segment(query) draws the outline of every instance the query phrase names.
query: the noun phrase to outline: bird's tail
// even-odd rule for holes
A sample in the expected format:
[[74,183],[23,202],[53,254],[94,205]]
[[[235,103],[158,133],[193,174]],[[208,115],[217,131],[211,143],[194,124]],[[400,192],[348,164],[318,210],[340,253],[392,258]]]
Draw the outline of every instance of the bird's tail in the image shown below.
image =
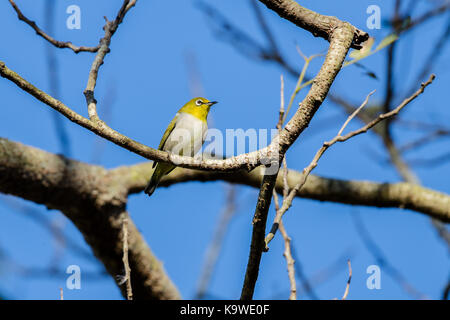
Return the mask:
[[175,167],[175,166],[169,164],[163,163],[158,163],[148,184],[144,192],[149,196],[151,196],[154,192],[163,176],[171,172]]
[[155,190],[159,182],[155,181],[155,179],[153,179],[153,175],[146,187],[144,192],[149,196],[151,196]]

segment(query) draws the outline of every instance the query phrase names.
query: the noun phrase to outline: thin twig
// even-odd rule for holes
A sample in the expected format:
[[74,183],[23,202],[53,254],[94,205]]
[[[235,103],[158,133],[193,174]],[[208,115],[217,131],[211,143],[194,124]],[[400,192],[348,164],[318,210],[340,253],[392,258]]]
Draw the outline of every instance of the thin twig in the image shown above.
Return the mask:
[[347,262],[348,263],[349,275],[347,283],[344,294],[342,298],[342,300],[346,300],[349,293],[349,289],[352,277],[352,271],[351,262],[349,258]]
[[46,40],[53,45],[58,48],[68,48],[72,50],[76,53],[83,52],[96,52],[100,49],[100,45],[94,46],[96,47],[77,46],[68,41],[66,42],[56,40],[52,37],[44,32],[43,30],[39,28],[35,22],[30,20],[25,16],[23,14],[13,0],[8,0],[17,14],[19,19],[27,24],[34,29],[37,34]]
[[[287,265],[288,275],[290,283],[290,295],[289,300],[297,300],[297,289],[295,275],[296,272],[295,267],[295,261],[292,254],[291,243],[291,239],[288,235],[281,220],[279,227],[282,234],[284,240],[285,248],[283,255],[285,257]],[[273,195],[275,210],[277,213],[279,209],[279,200],[278,195],[274,189]]]
[[[295,275],[295,270],[294,265],[295,261],[292,256],[291,249],[291,239],[288,235],[281,220],[280,220],[280,230],[282,233],[284,239],[285,247],[284,256],[286,260],[290,285],[290,300],[297,300],[297,293]],[[280,107],[279,116],[279,120],[277,126],[278,131],[281,131],[281,127],[282,128],[285,109],[284,108],[284,83],[283,76],[281,76]],[[283,159],[284,172],[283,173],[283,198],[286,197],[289,191],[289,187],[287,177],[287,166],[286,155]],[[274,204],[275,206],[275,211],[278,212],[279,208],[279,203],[278,196],[275,189],[273,191]]]
[[[278,155],[284,154],[308,125],[321,104],[342,65],[342,61],[348,52],[348,42],[353,36],[354,30],[350,24],[346,23],[334,28],[335,36],[332,42],[337,45],[330,47],[334,53],[326,55],[324,63],[315,79],[315,83],[302,103],[302,107],[298,110],[278,136],[276,136],[268,146],[261,149],[222,160],[212,159],[198,159],[188,156],[182,156],[151,148],[135,141],[114,130],[97,118],[96,111],[96,104],[92,91],[85,92],[88,106],[88,112],[93,120],[88,119],[75,112],[61,102],[34,86],[12,70],[7,67],[4,62],[0,61],[0,76],[9,79],[19,87],[32,95],[37,99],[61,113],[70,120],[87,129],[126,149],[151,160],[171,163],[177,166],[183,167],[226,172],[242,169],[252,170],[258,166],[269,163],[274,163],[278,164],[283,157]],[[129,2],[121,12],[125,13],[134,2]],[[266,195],[270,196],[269,203],[271,200],[271,192]]]
[[282,74],[280,77],[281,86],[280,87],[280,103],[279,120],[276,127],[278,130],[279,131],[281,130],[283,122],[285,112],[285,108],[284,106],[285,102],[284,93],[284,78]]
[[281,220],[279,228],[284,240],[285,245],[285,249],[283,254],[286,260],[288,273],[290,284],[290,293],[289,300],[296,300],[297,298],[297,291],[295,275],[295,269],[294,267],[295,261],[292,256],[291,249],[291,239],[288,235],[286,231],[282,221]]
[[298,80],[295,89],[292,94],[287,108],[283,118],[283,122],[285,121],[287,117],[295,99],[295,98],[300,91],[301,89],[305,87],[303,83],[305,77],[306,71],[308,68],[310,64],[313,59],[319,56],[321,56],[320,54],[316,54],[309,57],[306,57],[301,51],[297,45],[297,49],[300,55],[301,55],[305,62],[302,68],[302,70],[298,78]]
[[[317,165],[319,160],[329,147],[338,142],[343,142],[348,140],[353,137],[366,132],[380,122],[398,114],[402,108],[403,108],[420,95],[428,85],[432,83],[435,78],[435,74],[432,74],[426,83],[422,83],[421,88],[416,91],[413,95],[404,100],[401,104],[391,111],[380,115],[363,127],[357,130],[351,132],[345,135],[341,135],[349,122],[348,118],[340,129],[338,133],[332,140],[325,142],[321,148],[317,152],[310,164],[303,170],[301,179],[297,184],[290,192],[288,196],[283,201],[282,207],[277,213],[271,230],[265,239],[266,249],[267,250],[269,242],[273,239],[283,215],[290,207],[294,198],[305,183],[307,178],[311,172]],[[354,118],[357,114],[368,102],[369,97],[375,92],[373,90],[366,98],[362,105],[353,112],[349,117],[350,120]]]
[[133,300],[133,296],[131,282],[131,269],[129,265],[128,256],[128,219],[126,218],[124,219],[123,220],[123,224],[122,228],[123,232],[123,256],[122,260],[124,265],[125,273],[125,277],[127,292],[127,300]]
[[[374,92],[373,90],[366,98],[359,108],[355,110],[353,114],[349,116],[347,120],[340,129],[337,136],[332,140],[324,143],[315,156],[309,165],[309,166],[304,169],[300,180],[294,188],[283,199],[283,203],[281,208],[277,212],[271,229],[269,233],[265,239],[265,250],[268,251],[268,245],[275,235],[278,229],[281,220],[283,215],[290,208],[293,199],[298,192],[305,183],[307,178],[310,173],[317,165],[318,161],[326,150],[332,145],[337,142],[339,138],[342,138],[342,133],[345,128],[349,122],[367,103],[369,98]],[[285,175],[287,175],[287,168],[285,168]]]
[[99,45],[99,49],[90,69],[88,80],[86,88],[83,92],[85,96],[88,109],[88,113],[90,120],[95,122],[100,120],[97,113],[97,102],[94,96],[94,91],[96,84],[98,75],[99,67],[103,64],[105,56],[110,52],[109,46],[111,41],[112,37],[116,31],[119,25],[123,20],[127,12],[131,8],[135,5],[137,0],[124,0],[124,1],[114,21],[110,21],[105,17],[106,22],[104,27],[105,35],[100,41]]

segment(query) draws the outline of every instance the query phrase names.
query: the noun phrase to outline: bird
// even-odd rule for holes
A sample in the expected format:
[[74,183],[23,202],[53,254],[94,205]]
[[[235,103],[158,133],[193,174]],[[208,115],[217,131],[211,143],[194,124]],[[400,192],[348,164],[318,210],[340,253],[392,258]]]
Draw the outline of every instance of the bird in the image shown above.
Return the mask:
[[[166,151],[183,156],[189,156],[193,157],[201,148],[205,140],[207,129],[207,117],[211,107],[218,101],[211,101],[202,97],[198,97],[190,100],[179,110],[165,131],[159,145],[158,150]],[[144,192],[149,196],[152,195],[163,177],[171,172],[176,166],[170,163],[159,162],[155,161],[153,164],[154,171]]]

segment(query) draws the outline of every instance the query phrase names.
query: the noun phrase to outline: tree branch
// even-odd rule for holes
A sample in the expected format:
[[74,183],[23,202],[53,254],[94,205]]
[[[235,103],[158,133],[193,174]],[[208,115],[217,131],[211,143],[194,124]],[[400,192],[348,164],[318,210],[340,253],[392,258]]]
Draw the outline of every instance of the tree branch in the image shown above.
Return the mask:
[[[342,25],[344,22],[335,17],[322,15],[318,13],[305,8],[301,6],[296,2],[292,0],[259,0],[270,9],[276,12],[279,16],[312,33],[316,37],[322,37],[331,43],[331,38],[336,28]],[[354,28],[354,34],[351,47],[355,49],[361,49],[361,44],[369,38],[368,34],[360,29]]]
[[35,22],[30,20],[25,16],[23,14],[13,0],[9,0],[11,5],[16,12],[18,16],[19,20],[23,21],[35,30],[36,34],[40,36],[56,47],[59,48],[68,48],[72,50],[76,53],[83,52],[96,52],[100,49],[100,45],[94,46],[96,47],[77,46],[68,41],[67,42],[59,41],[47,34],[41,29],[37,25]]
[[[179,299],[180,295],[165,272],[161,264],[153,254],[126,211],[127,189],[106,170],[101,167],[83,163],[4,139],[0,138],[0,192],[17,196],[44,205],[50,209],[60,210],[74,223],[92,249],[95,255],[104,265],[106,269],[112,277],[123,274],[123,267],[122,260],[123,254],[122,223],[124,219],[128,219],[128,257],[130,267],[133,271],[131,275],[131,283],[135,299]],[[121,286],[122,293],[126,298],[126,288]]]
[[[310,107],[300,109],[287,124],[277,137],[266,147],[256,151],[229,158],[224,160],[206,159],[201,160],[190,157],[175,155],[148,147],[117,132],[95,117],[96,111],[91,107],[90,115],[93,120],[88,119],[78,114],[58,100],[37,88],[7,67],[4,62],[0,61],[0,76],[12,81],[19,87],[62,114],[71,121],[128,150],[151,160],[170,163],[187,168],[208,170],[233,171],[244,168],[251,170],[264,163],[268,163],[278,159],[279,154],[283,154],[309,123],[314,113],[323,101],[334,78],[341,67],[340,61],[344,59],[350,45],[344,42],[353,41],[349,37],[353,39],[354,27],[346,23],[342,23],[334,29],[331,36],[330,49],[324,64],[315,80],[315,85],[311,88],[310,93],[303,103]],[[133,2],[125,1],[117,17],[124,15]],[[88,105],[96,102],[88,97]],[[284,149],[279,152],[278,147]]]
[[137,0],[124,0],[124,1],[114,21],[109,21],[105,16],[106,23],[103,29],[104,29],[105,33],[104,37],[100,40],[99,49],[91,67],[86,88],[84,91],[84,93],[88,107],[88,113],[90,120],[95,121],[99,121],[99,119],[96,108],[97,103],[94,96],[94,91],[96,84],[98,73],[100,67],[103,63],[105,57],[110,51],[109,47],[112,37],[116,31],[119,25],[123,20],[128,10],[135,6]]
[[181,156],[163,151],[154,149],[135,141],[111,128],[101,121],[93,121],[80,115],[58,100],[39,89],[30,83],[15,72],[7,67],[4,62],[0,61],[0,75],[16,84],[20,88],[60,113],[71,121],[108,140],[123,148],[135,153],[150,160],[171,163],[183,167],[197,169],[223,171],[234,171],[244,168],[251,170],[258,166],[268,159],[273,158],[277,153],[276,149],[277,143],[273,142],[279,138],[277,136],[270,145],[260,150],[221,160],[209,159],[198,159],[186,156]]
[[[61,210],[78,226],[95,253],[113,276],[123,273],[122,256],[121,217],[127,213],[114,211],[121,205],[128,194],[140,192],[145,188],[148,178],[152,172],[152,163],[148,162],[130,166],[125,166],[110,170],[72,160],[15,142],[0,138],[0,192],[11,194],[45,205],[49,208]],[[411,183],[379,183],[364,181],[349,181],[326,178],[310,175],[301,190],[295,196],[323,201],[328,201],[346,204],[408,209],[425,214],[445,222],[450,222],[450,196]],[[132,282],[133,292],[136,299],[149,298],[176,299],[179,295],[155,257],[150,251],[129,217],[130,236],[129,261],[133,271]],[[204,182],[220,180],[260,188],[262,173],[260,167],[249,173],[245,171],[228,173],[193,170],[178,168],[162,180],[161,187],[189,181],[200,181]],[[302,173],[290,169],[286,177],[290,190],[296,186],[302,177]],[[277,178],[275,189],[281,194],[284,188],[283,173]],[[106,239],[109,230],[114,231],[112,236]],[[84,199],[80,208],[79,199]],[[106,231],[99,234],[99,228]]]
[[[298,197],[322,201],[326,201],[344,204],[368,206],[383,208],[395,208],[412,210],[440,220],[444,222],[450,222],[450,195],[420,186],[405,182],[397,183],[380,183],[367,181],[345,180],[322,177],[311,174],[302,188],[295,196]],[[206,182],[223,181],[260,188],[263,168],[259,167],[251,172],[239,171],[232,173],[227,173],[176,168],[172,173],[161,180],[160,187],[168,187],[180,183],[195,181]],[[142,192],[148,182],[148,178],[152,173],[152,162],[147,162],[130,166],[124,166],[113,169],[111,173],[122,177],[122,183],[127,186],[130,193]],[[293,189],[301,179],[303,173],[293,170],[289,170],[287,176],[289,188]],[[276,182],[275,189],[279,194],[283,194],[283,178],[279,176]]]
[[[348,51],[351,45],[354,33],[354,27],[346,23],[342,23],[330,34],[330,46],[324,62],[317,75],[308,93],[291,119],[272,142],[271,145],[278,145],[278,155],[276,173],[271,172],[268,174],[265,172],[258,199],[253,220],[253,230],[248,263],[244,283],[241,294],[241,300],[247,300],[252,299],[256,282],[258,275],[260,262],[262,253],[265,247],[264,237],[268,211],[270,206],[274,187],[276,183],[279,167],[288,149],[308,126],[314,115],[324,100],[336,76],[341,68]],[[270,164],[272,168],[274,164],[273,159]]]

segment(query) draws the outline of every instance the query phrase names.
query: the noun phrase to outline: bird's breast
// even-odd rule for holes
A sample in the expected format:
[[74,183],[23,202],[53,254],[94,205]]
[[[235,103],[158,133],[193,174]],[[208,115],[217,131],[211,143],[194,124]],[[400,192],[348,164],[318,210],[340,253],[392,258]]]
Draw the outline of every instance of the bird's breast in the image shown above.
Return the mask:
[[164,150],[181,155],[194,156],[200,149],[204,141],[205,134],[207,130],[207,123],[201,120],[196,117],[186,113],[180,113],[177,117],[175,127],[168,138],[167,142],[165,144]]

